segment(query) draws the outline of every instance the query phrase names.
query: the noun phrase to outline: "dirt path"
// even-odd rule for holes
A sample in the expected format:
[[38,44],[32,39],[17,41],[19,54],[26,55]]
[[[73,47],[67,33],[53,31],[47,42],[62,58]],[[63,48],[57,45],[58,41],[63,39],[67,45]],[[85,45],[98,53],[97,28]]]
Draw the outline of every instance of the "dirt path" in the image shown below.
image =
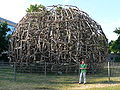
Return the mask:
[[83,85],[85,84],[81,84],[79,85],[78,83],[77,87],[75,84],[75,86],[70,89],[72,90],[79,90],[84,89],[97,88],[103,87],[116,86],[120,86],[120,83],[117,83],[113,84],[115,83],[112,83],[108,84],[87,84]]

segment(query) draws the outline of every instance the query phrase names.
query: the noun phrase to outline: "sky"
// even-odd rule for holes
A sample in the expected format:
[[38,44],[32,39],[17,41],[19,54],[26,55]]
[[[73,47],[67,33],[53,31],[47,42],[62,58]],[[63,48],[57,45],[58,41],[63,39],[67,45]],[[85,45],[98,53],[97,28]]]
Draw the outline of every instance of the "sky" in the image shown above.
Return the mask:
[[120,27],[120,0],[0,0],[0,17],[5,18],[3,19],[7,19],[16,23],[18,23],[22,18],[23,17],[26,15],[26,10],[30,5],[31,4],[41,4],[45,6],[57,5],[59,4],[66,5],[70,5],[77,6],[79,9],[84,11],[89,14],[89,16],[97,22],[102,26],[103,31],[108,39],[108,41],[115,40],[116,40],[118,36],[113,31],[118,27]]

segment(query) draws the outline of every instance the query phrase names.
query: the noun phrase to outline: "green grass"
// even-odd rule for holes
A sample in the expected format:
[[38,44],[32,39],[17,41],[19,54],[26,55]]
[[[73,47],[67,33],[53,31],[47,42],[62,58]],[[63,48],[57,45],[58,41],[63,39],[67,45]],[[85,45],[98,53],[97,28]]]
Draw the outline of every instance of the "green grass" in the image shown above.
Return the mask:
[[0,90],[82,90],[80,89],[88,90],[120,90],[120,77],[112,77],[111,80],[113,81],[109,82],[108,83],[108,78],[106,77],[98,77],[93,75],[91,76],[87,75],[87,80],[88,84],[83,85],[83,84],[78,85],[78,80],[79,76],[77,75],[48,75],[46,76],[38,74],[22,73],[17,73],[17,78],[15,82],[14,79],[14,74],[12,70],[10,69],[0,69]]

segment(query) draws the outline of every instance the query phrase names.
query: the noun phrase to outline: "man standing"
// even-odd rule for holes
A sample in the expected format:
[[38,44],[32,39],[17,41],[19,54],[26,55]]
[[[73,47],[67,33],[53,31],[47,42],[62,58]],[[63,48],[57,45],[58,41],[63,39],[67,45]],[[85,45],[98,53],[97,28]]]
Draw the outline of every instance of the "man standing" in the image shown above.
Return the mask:
[[81,73],[80,72],[79,84],[81,84],[82,80],[82,75],[84,79],[84,85],[86,82],[86,78],[87,66],[83,60],[80,65]]

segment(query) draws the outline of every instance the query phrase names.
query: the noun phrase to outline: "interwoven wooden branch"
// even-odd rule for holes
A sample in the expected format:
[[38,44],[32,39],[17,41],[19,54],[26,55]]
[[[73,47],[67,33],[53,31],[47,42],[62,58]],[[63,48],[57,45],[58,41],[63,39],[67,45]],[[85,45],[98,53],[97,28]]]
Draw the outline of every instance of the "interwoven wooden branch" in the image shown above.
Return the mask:
[[43,11],[39,12],[27,13],[21,20],[18,24],[16,30],[13,34],[11,39],[10,48],[11,53],[10,54],[11,62],[23,63],[21,62],[23,62],[27,64],[35,62],[46,62],[58,64],[68,63],[69,64],[73,63],[77,63],[83,59],[89,63],[97,63],[102,62],[105,60],[107,53],[107,39],[100,25],[95,21],[91,18],[90,18],[88,14],[80,10],[76,7],[68,5],[62,6],[63,5],[58,5],[56,6],[51,6],[47,9]]

